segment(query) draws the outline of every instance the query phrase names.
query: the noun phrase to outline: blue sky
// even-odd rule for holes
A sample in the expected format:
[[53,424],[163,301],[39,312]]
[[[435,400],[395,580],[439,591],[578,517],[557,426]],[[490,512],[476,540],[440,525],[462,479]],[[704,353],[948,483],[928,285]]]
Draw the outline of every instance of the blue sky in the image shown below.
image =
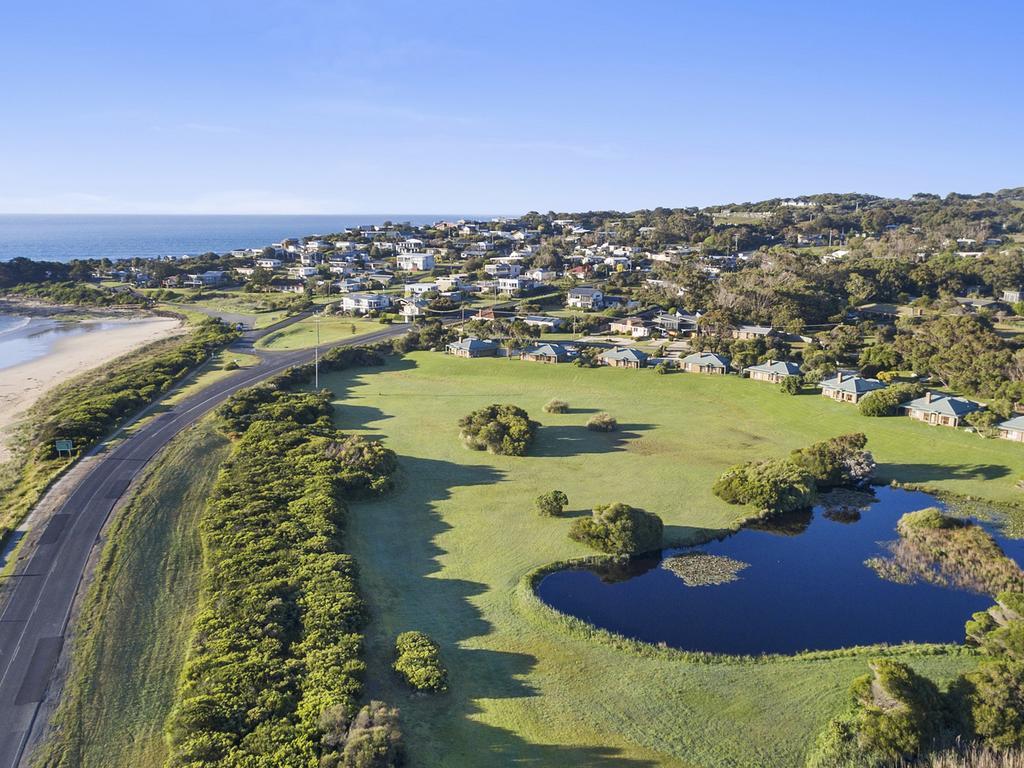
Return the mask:
[[0,212],[338,213],[421,212],[499,213],[714,204],[827,191],[857,191],[887,194],[977,192],[1024,184],[1024,4],[1017,2],[785,2],[330,2],[323,0],[179,0],[160,2],[6,2],[0,13]]

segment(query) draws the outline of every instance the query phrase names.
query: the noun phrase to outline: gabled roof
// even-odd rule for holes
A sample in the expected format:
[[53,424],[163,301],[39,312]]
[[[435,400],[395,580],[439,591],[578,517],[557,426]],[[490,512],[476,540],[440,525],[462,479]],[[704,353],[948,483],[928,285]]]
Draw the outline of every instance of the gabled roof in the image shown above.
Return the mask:
[[938,393],[930,393],[932,396],[930,402],[927,395],[903,404],[902,408],[917,410],[949,416],[961,417],[981,409],[981,404],[967,399]]
[[649,355],[642,351],[637,349],[620,347],[607,350],[599,355],[599,358],[603,360],[622,360],[631,362],[642,363],[648,359]]
[[769,326],[745,325],[738,326],[737,331],[745,333],[760,335],[769,335],[775,330]]
[[1024,431],[1024,416],[1016,416],[1008,420],[1001,422],[997,426],[1004,429],[1017,430]]
[[552,343],[544,343],[532,346],[524,350],[523,354],[534,356],[554,357],[559,360],[568,358],[568,352],[565,348],[558,344]]
[[797,364],[787,361],[781,361],[769,360],[761,364],[747,367],[744,371],[755,371],[786,376],[798,375],[801,372]]
[[858,375],[842,375],[842,380],[839,373],[829,378],[822,380],[820,385],[824,389],[831,389],[843,392],[858,394],[862,394],[884,388],[888,385],[876,379],[865,378]]
[[453,342],[447,345],[448,349],[459,349],[469,351],[480,351],[497,349],[499,345],[495,342],[490,340],[482,340],[475,337],[469,337]]
[[577,286],[579,287],[574,287],[569,290],[569,295],[590,296],[600,292],[600,289],[589,286]]
[[696,365],[708,367],[716,367],[729,368],[729,358],[714,353],[706,352],[697,352],[684,357],[680,362],[685,365]]

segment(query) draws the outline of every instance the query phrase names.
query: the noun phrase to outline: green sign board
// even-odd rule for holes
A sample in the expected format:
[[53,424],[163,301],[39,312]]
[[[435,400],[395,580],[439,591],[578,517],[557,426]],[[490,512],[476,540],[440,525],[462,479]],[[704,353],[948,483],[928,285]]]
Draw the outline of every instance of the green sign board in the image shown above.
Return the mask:
[[59,439],[55,441],[55,448],[58,453],[66,451],[70,453],[73,449],[73,441],[69,439]]

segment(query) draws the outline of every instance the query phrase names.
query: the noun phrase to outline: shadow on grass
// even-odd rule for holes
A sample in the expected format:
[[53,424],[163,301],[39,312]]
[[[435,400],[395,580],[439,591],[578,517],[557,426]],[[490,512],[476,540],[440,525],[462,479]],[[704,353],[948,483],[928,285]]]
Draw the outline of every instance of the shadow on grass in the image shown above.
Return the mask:
[[1010,470],[1004,466],[988,464],[969,464],[953,465],[931,464],[887,463],[878,465],[877,474],[885,478],[892,478],[904,483],[925,483],[933,481],[954,480],[995,480],[1010,475]]
[[[453,527],[438,514],[436,506],[463,487],[501,482],[504,473],[491,467],[401,456],[399,486],[394,493],[372,502],[353,505],[351,532],[356,540],[352,548],[360,566],[362,589],[371,613],[366,635],[367,672],[363,697],[380,699],[399,707],[411,764],[457,766],[574,766],[648,768],[652,762],[624,759],[617,750],[598,747],[569,747],[532,743],[510,730],[480,722],[481,700],[530,698],[538,693],[524,680],[538,662],[533,655],[478,647],[493,630],[475,603],[489,588],[485,583],[444,577],[445,550],[439,545]],[[394,639],[400,632],[422,630],[438,642],[449,674],[449,692],[432,696],[411,693],[391,671]],[[494,536],[500,536],[500,521],[495,521]]]
[[653,428],[651,424],[620,424],[617,430],[612,432],[601,432],[593,431],[582,425],[544,426],[538,430],[537,437],[529,452],[530,456],[551,457],[566,457],[584,454],[596,454],[624,450],[626,442],[639,438],[640,432]]

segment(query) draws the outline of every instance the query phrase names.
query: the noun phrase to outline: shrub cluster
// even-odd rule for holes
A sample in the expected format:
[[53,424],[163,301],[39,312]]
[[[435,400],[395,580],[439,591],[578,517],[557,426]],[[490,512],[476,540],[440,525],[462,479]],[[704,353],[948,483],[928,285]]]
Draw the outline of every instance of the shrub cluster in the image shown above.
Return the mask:
[[601,412],[592,416],[586,423],[586,428],[593,431],[606,432],[610,432],[616,430],[618,426],[617,421],[613,416],[606,412]]
[[810,471],[788,459],[767,459],[734,466],[725,471],[716,481],[712,488],[714,494],[730,504],[748,504],[758,509],[764,517],[805,508],[812,506],[816,491],[814,476]]
[[[904,664],[891,658],[871,661],[872,674],[858,679],[851,688],[851,703],[847,710],[831,720],[819,737],[807,763],[808,768],[887,768],[892,765],[933,764],[932,757],[947,754],[944,750],[999,753],[1019,747],[1024,741],[1024,593],[1017,591],[999,593],[994,606],[976,614],[966,623],[966,641],[985,655],[978,667],[954,680],[944,694]],[[922,510],[911,520],[920,530],[935,531],[944,529],[931,510]]]
[[790,456],[791,461],[811,473],[819,490],[824,490],[837,487],[856,487],[869,481],[873,474],[876,465],[871,454],[865,450],[868,438],[862,433],[854,433],[835,437],[792,452]]
[[942,736],[942,727],[948,718],[947,706],[934,683],[919,675],[905,664],[890,657],[870,661],[871,673],[856,680],[850,689],[851,702],[847,711],[833,719],[819,736],[814,749],[807,762],[808,768],[886,768],[915,759],[925,750],[934,746]]
[[405,753],[398,724],[399,711],[375,700],[360,709],[354,718],[350,718],[337,708],[326,710],[320,724],[323,733],[322,742],[326,748],[317,764],[318,768],[393,768],[403,764]]
[[538,423],[530,420],[527,413],[523,409],[511,404],[494,404],[475,411],[459,420],[460,435],[467,445],[474,450],[486,450],[495,454],[517,456],[525,455],[535,436]]
[[543,407],[544,411],[548,413],[563,414],[568,413],[570,407],[567,402],[557,399],[552,399]]
[[629,555],[653,550],[661,547],[663,534],[663,523],[658,515],[621,503],[594,507],[591,517],[574,519],[569,532],[571,538],[608,554]]
[[447,690],[447,672],[440,659],[440,651],[438,645],[426,634],[416,631],[409,631],[401,634],[397,637],[395,645],[395,661],[393,667],[408,685],[417,691],[430,692],[442,692]]
[[559,490],[553,490],[537,497],[535,503],[538,514],[542,516],[560,516],[568,502],[568,498],[566,494]]
[[912,383],[904,383],[894,385],[871,392],[861,399],[858,406],[860,413],[865,416],[878,417],[896,415],[898,406],[924,394],[924,390],[921,385]]
[[41,300],[57,304],[81,306],[101,306],[105,307],[147,304],[149,300],[132,290],[113,291],[106,288],[75,282],[40,282],[15,285],[5,290],[9,294]]
[[366,710],[353,719],[364,664],[359,658],[364,607],[359,597],[352,558],[341,551],[341,527],[346,513],[342,497],[351,487],[363,492],[387,487],[395,457],[382,448],[358,443],[329,427],[330,405],[326,397],[271,389],[254,401],[247,392],[235,396],[223,410],[238,427],[241,412],[249,417],[229,460],[224,465],[200,524],[205,556],[201,590],[202,606],[194,622],[192,640],[167,729],[172,766],[227,764],[373,766],[390,764],[370,759],[382,749],[391,750],[396,732],[390,725],[392,711]]

